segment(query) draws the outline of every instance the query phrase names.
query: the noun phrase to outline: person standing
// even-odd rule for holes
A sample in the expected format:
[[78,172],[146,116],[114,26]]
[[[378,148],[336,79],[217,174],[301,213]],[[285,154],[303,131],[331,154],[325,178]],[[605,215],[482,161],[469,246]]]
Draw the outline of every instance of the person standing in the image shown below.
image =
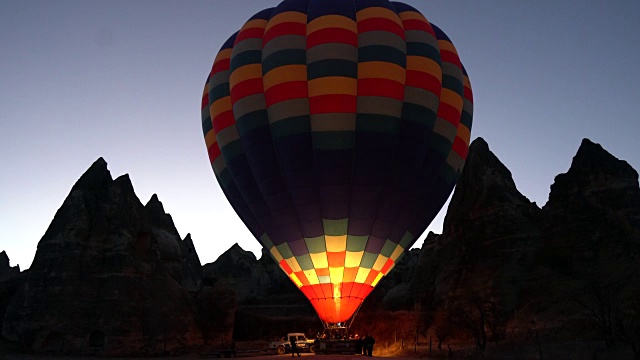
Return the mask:
[[356,350],[356,354],[361,355],[363,354],[363,339],[361,338],[356,334],[355,337]]
[[292,359],[294,356],[296,352],[299,358],[300,356],[300,352],[298,346],[297,348],[296,338],[293,336],[290,337],[290,342],[292,354]]
[[369,334],[367,334],[367,335],[363,340],[362,342],[364,350],[364,354],[370,357],[372,356],[373,348],[373,347],[375,343],[375,339]]
[[375,339],[370,335],[369,345],[368,356],[372,357],[373,348],[375,343]]

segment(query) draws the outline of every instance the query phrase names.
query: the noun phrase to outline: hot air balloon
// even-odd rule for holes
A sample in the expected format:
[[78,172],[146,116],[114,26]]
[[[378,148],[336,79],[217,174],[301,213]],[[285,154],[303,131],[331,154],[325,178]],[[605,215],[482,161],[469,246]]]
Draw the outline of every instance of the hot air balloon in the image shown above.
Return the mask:
[[312,304],[326,327],[348,322],[366,297],[422,234],[448,198],[463,168],[469,146],[473,103],[469,78],[450,39],[411,5],[385,0],[284,0],[275,7],[259,11],[221,46],[207,79],[202,100],[202,126],[211,166],[224,194],[246,226]]

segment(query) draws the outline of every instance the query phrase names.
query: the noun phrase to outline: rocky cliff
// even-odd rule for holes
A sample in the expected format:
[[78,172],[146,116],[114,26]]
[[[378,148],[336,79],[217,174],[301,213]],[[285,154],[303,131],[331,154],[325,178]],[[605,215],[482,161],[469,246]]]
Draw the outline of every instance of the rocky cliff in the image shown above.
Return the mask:
[[[614,157],[597,144],[584,139],[568,172],[557,176],[552,186],[548,203],[541,209],[518,191],[508,170],[489,149],[484,139],[477,139],[471,145],[468,160],[447,212],[442,235],[431,234],[427,239],[411,285],[421,296],[420,326],[424,332],[441,339],[470,336],[481,349],[490,341],[498,342],[506,339],[531,342],[535,334],[535,341],[592,340],[620,335],[615,326],[598,324],[598,319],[608,313],[622,313],[628,310],[640,289],[640,239],[638,174],[625,162]],[[639,329],[640,314],[620,317],[621,321],[634,318],[637,323],[623,331],[635,334]],[[612,314],[609,323],[615,322]]]
[[[33,263],[23,283],[11,298],[5,313],[2,331],[3,336],[32,350],[71,353],[93,353],[105,355],[148,355],[180,352],[204,344],[211,332],[205,317],[200,316],[201,308],[212,299],[224,295],[227,304],[233,299],[233,295],[202,291],[202,271],[190,237],[181,240],[170,216],[166,212],[155,194],[145,206],[138,200],[127,174],[113,180],[104,159],[98,159],[75,184],[40,241]],[[228,315],[224,311],[217,320],[225,320]]]

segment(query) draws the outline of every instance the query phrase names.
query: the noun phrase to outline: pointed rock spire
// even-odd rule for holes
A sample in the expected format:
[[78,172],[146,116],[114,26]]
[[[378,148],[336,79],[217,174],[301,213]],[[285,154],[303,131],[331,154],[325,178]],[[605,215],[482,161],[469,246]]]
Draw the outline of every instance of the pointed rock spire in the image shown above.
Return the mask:
[[469,217],[492,208],[521,204],[520,205],[537,207],[518,191],[511,173],[506,167],[491,151],[486,141],[479,137],[470,144],[469,153],[466,163],[453,195],[445,220],[445,227],[467,221]]
[[[588,139],[583,139],[569,169],[566,173],[557,175],[554,182],[551,186],[549,200],[545,207],[565,204],[572,199],[585,196],[598,197],[598,193],[620,192],[621,197],[625,193],[632,198],[640,196],[638,188],[638,173],[625,161],[618,159],[607,151],[599,144],[593,142]],[[602,201],[608,201],[603,196]]]

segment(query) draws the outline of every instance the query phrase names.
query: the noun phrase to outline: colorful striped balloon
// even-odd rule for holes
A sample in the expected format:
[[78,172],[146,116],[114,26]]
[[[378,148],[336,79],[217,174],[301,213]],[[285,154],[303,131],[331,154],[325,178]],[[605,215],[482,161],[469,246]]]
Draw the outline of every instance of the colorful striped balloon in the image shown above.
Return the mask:
[[472,123],[473,103],[469,78],[450,39],[415,9],[405,4],[386,0],[285,0],[276,7],[263,10],[252,17],[220,49],[206,83],[202,100],[202,124],[206,145],[215,175],[230,203],[252,233],[309,300],[322,320],[330,325],[349,320],[367,296],[425,230],[448,198],[462,170],[467,154]]

